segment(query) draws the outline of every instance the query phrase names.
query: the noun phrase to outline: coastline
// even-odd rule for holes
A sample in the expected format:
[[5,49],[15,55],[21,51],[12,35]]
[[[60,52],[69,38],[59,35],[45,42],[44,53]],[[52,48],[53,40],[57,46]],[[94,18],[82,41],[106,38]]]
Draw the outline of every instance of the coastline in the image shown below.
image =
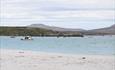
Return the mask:
[[115,62],[114,64],[115,59],[114,55],[109,56],[101,55],[70,55],[58,53],[54,53],[38,52],[31,51],[19,50],[4,49],[0,49],[0,53],[1,55],[0,60],[1,66],[1,70],[114,70]]

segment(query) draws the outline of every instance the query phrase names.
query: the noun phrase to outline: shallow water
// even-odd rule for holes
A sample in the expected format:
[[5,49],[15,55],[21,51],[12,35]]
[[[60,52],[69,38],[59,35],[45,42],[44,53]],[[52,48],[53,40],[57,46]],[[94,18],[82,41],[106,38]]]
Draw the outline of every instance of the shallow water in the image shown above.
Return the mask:
[[8,36],[0,36],[0,47],[4,49],[12,49],[27,50],[35,51],[50,52],[60,53],[75,54],[95,54],[99,55],[97,54],[104,55],[111,55],[115,54],[115,36],[88,36],[81,38],[83,37],[67,37],[63,38],[63,37],[58,38],[54,37],[33,37],[34,40],[30,40],[24,41],[19,39],[24,38],[22,37],[11,38]]

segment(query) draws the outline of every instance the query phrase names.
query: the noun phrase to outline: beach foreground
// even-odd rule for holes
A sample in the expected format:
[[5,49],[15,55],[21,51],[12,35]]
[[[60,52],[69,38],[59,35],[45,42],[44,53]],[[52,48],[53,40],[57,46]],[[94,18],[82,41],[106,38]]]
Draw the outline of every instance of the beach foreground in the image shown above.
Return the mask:
[[115,70],[115,65],[114,60],[115,62],[115,57],[113,55],[109,56],[101,55],[70,55],[62,54],[52,53],[36,52],[31,51],[17,50],[11,50],[1,49],[0,52],[1,52],[0,55],[0,68],[1,68],[0,70]]

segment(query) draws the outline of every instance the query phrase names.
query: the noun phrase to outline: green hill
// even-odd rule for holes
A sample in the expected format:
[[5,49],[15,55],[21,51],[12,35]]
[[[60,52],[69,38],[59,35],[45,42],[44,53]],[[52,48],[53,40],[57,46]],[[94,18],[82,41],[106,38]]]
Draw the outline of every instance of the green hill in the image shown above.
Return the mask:
[[3,36],[29,36],[27,35],[32,36],[67,36],[74,37],[72,36],[76,37],[80,37],[78,36],[82,37],[84,35],[80,35],[82,34],[78,32],[66,32],[68,31],[64,32],[57,31],[49,30],[40,28],[36,28],[22,27],[0,27],[0,35]]

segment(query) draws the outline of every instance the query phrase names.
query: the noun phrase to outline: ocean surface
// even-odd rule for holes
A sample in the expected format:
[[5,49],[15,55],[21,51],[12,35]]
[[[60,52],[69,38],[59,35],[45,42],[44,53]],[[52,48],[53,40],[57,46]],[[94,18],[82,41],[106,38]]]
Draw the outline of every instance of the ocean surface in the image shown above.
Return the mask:
[[3,49],[11,49],[26,50],[36,51],[43,52],[48,52],[59,53],[74,54],[91,54],[95,55],[93,54],[98,55],[115,55],[115,36],[94,36],[78,37],[64,37],[66,38],[60,37],[61,38],[53,37],[31,37],[35,40],[20,40],[21,38],[25,38],[23,37],[19,36],[21,37],[10,38],[10,36],[0,36],[0,48]]

